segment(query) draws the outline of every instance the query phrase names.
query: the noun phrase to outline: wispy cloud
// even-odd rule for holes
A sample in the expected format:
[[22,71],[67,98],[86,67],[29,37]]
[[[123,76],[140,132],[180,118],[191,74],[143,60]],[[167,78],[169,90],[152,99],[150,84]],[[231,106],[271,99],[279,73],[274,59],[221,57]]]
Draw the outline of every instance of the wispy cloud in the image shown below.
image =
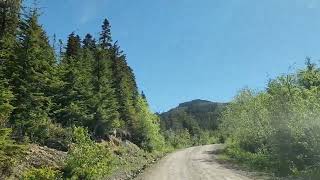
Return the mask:
[[89,21],[96,17],[103,8],[104,10],[106,3],[110,0],[80,0],[80,2],[76,2],[80,4],[80,9],[79,9],[81,14],[79,18],[79,23],[81,24],[85,24]]
[[318,8],[319,4],[319,0],[299,0],[303,2],[304,2],[306,7],[309,9],[313,9]]

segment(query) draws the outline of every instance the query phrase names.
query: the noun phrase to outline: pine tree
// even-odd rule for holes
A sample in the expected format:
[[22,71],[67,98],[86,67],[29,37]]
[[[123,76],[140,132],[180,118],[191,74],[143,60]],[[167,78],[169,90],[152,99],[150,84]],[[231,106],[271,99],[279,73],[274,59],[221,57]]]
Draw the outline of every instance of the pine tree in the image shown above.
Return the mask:
[[10,90],[9,85],[9,80],[11,77],[10,71],[11,72],[9,65],[13,63],[16,58],[14,50],[17,44],[16,37],[17,29],[19,22],[19,13],[21,4],[20,0],[12,0],[8,1],[1,1],[0,4],[0,127],[4,127],[9,116],[13,108],[10,102],[14,96]]
[[114,90],[112,87],[112,77],[110,56],[109,52],[108,47],[112,40],[111,41],[110,25],[106,19],[103,24],[100,38],[99,48],[95,52],[95,59],[93,64],[92,79],[93,91],[92,104],[94,115],[94,119],[92,122],[91,128],[97,138],[101,138],[109,134],[109,132],[115,130],[121,126],[119,119],[119,115],[117,109],[117,103]]
[[111,131],[119,127],[120,125],[119,119],[119,115],[117,111],[117,103],[114,95],[114,91],[111,86],[111,75],[108,58],[108,55],[106,51],[101,48],[96,54],[95,63],[94,61],[93,79],[94,95],[92,99],[93,101],[93,109],[95,113],[94,117],[93,126],[93,131],[96,137],[102,137],[108,135],[109,131]]
[[46,94],[52,83],[52,74],[55,63],[54,53],[52,48],[49,44],[49,40],[44,31],[38,22],[38,14],[36,10],[30,11],[30,13],[22,23],[21,28],[20,26],[21,32],[19,35],[19,47],[17,51],[18,57],[13,68],[11,84],[13,93],[15,97],[13,104],[15,108],[12,114],[11,121],[17,131],[19,137],[21,138],[26,135],[28,135],[32,141],[40,141],[48,135],[47,128],[49,121],[48,115],[51,105],[51,100]]
[[111,64],[113,79],[113,84],[112,82],[113,87],[116,91],[115,92],[118,104],[118,111],[120,115],[120,119],[125,122],[128,130],[132,132],[135,130],[133,128],[136,121],[136,113],[135,115],[136,110],[135,106],[137,101],[138,92],[135,80],[133,73],[131,69],[127,64],[125,57],[116,42],[110,50],[111,56]]
[[147,100],[147,99],[145,94],[142,90],[141,95],[141,96],[146,102]]
[[102,26],[102,30],[100,34],[99,43],[100,41],[100,47],[103,49],[109,49],[112,45],[111,31],[111,27],[109,21],[106,19],[105,19]]
[[83,40],[83,49],[88,49],[92,51],[94,51],[96,48],[96,42],[94,38],[93,38],[91,34],[86,34],[85,38]]
[[54,98],[54,101],[56,105],[54,112],[56,121],[61,123],[65,126],[71,126],[73,125],[84,126],[89,123],[92,118],[89,112],[88,101],[91,96],[92,91],[91,78],[94,55],[92,51],[88,49],[81,50],[80,38],[77,34],[71,33],[68,40],[67,51],[66,56],[62,60],[60,65],[59,63],[59,76],[62,83],[61,84]]
[[21,4],[21,0],[6,0],[4,1],[0,1],[0,37],[2,37],[5,35],[13,35],[15,32],[19,22],[19,13]]
[[21,147],[15,144],[15,143],[11,138],[11,129],[7,128],[7,123],[14,108],[12,104],[12,101],[14,97],[12,92],[10,89],[9,82],[11,78],[12,66],[10,67],[16,59],[15,50],[17,43],[16,38],[17,28],[19,21],[19,13],[21,4],[20,0],[9,0],[5,1],[1,1],[0,4],[0,174],[7,174],[11,171],[10,167],[14,166],[14,160],[13,156],[16,156],[21,153]]
[[69,35],[66,49],[66,55],[69,59],[70,61],[70,58],[74,58],[80,55],[81,47],[81,40],[79,36],[80,35],[75,35],[75,33],[73,32]]

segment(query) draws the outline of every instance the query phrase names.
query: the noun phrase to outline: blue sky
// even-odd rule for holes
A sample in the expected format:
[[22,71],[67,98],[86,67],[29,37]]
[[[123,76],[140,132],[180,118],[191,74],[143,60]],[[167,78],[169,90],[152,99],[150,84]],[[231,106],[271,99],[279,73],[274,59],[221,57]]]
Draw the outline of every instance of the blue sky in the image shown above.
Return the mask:
[[305,57],[310,55],[316,62],[320,57],[320,0],[188,0],[39,0],[43,13],[41,20],[50,37],[55,33],[57,37],[65,40],[68,34],[74,31],[82,36],[88,31],[97,37],[103,19],[107,17],[111,22],[113,39],[118,41],[127,55],[130,66],[134,69],[140,90],[145,91],[153,111],[164,111],[176,106],[182,102],[194,99],[204,99],[225,102],[230,101],[241,88],[248,87],[255,89],[263,89],[268,79],[284,73],[291,72],[303,66]]

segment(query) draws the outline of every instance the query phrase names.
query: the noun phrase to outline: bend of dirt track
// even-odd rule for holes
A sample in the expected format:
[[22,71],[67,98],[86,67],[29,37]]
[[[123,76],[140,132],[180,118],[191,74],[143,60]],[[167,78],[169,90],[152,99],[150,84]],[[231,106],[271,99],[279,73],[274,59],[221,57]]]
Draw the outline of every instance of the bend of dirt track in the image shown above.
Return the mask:
[[214,145],[210,145],[187,148],[170,154],[165,157],[152,167],[148,169],[142,174],[135,179],[137,180],[252,180],[245,172],[229,168],[217,162],[216,152],[223,149],[223,145],[217,144]]

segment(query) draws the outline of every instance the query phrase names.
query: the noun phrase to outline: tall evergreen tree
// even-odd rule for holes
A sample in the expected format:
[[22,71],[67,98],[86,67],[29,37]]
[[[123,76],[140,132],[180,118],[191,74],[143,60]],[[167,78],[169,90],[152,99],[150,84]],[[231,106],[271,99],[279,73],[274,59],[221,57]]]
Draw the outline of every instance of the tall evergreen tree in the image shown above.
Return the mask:
[[115,43],[110,50],[111,56],[111,64],[113,79],[113,87],[115,90],[117,100],[119,105],[118,107],[118,111],[120,115],[120,120],[124,121],[129,131],[134,131],[133,127],[136,122],[136,110],[135,106],[137,101],[138,91],[133,73],[131,69],[127,64],[125,57],[120,50],[120,47]]
[[2,37],[6,34],[7,35],[13,35],[19,22],[19,15],[21,3],[21,0],[3,0],[5,1],[0,1],[0,37]]
[[94,63],[93,76],[93,83],[94,91],[94,95],[92,99],[93,105],[94,117],[93,126],[93,130],[96,137],[102,137],[108,135],[109,131],[119,128],[121,125],[119,121],[119,115],[117,109],[117,104],[114,93],[114,88],[112,90],[110,65],[108,59],[108,54],[105,50],[101,49],[97,51],[96,56]]
[[4,125],[13,107],[9,102],[12,98],[12,93],[9,87],[9,82],[8,82],[11,77],[11,71],[9,65],[13,63],[16,59],[16,55],[14,51],[17,44],[16,38],[18,23],[19,25],[19,13],[21,4],[20,0],[8,0],[6,1],[1,1],[0,4],[0,113],[0,125]]
[[50,98],[45,94],[49,90],[52,83],[52,74],[55,62],[54,53],[52,48],[49,44],[49,40],[44,31],[38,22],[38,14],[36,10],[30,11],[30,13],[22,23],[20,28],[21,32],[19,35],[19,46],[17,51],[18,57],[14,65],[11,83],[13,92],[15,97],[13,104],[15,107],[11,117],[11,122],[16,129],[19,137],[21,138],[28,134],[32,141],[39,141],[47,135],[47,126],[49,122],[48,114],[51,106]]
[[58,91],[55,96],[54,101],[56,105],[54,112],[56,121],[61,123],[66,126],[70,126],[74,125],[83,126],[87,124],[92,118],[90,117],[88,105],[88,99],[91,95],[89,94],[92,92],[91,81],[92,62],[94,58],[93,51],[92,53],[89,49],[81,50],[80,37],[79,37],[73,33],[71,33],[68,40],[66,56],[64,56],[59,66],[59,76],[62,83],[58,89]]
[[145,94],[143,90],[141,93],[141,98],[146,101],[147,101],[146,95]]
[[19,13],[21,4],[20,0],[9,0],[7,1],[1,1],[0,4],[0,127],[5,125],[7,119],[13,108],[13,106],[9,103],[13,96],[11,91],[10,91],[8,83],[10,76],[8,65],[13,62],[16,58],[14,51],[16,44],[16,37],[17,29],[19,22]]
[[[117,129],[121,126],[119,119],[119,114],[117,110],[117,103],[114,90],[112,87],[112,73],[110,65],[111,65],[109,50],[109,47],[112,41],[111,38],[111,34],[109,22],[105,20],[102,26],[102,30],[100,34],[99,43],[99,48],[96,49],[95,54],[95,59],[93,63],[92,79],[93,91],[94,96],[92,98],[92,110],[94,113],[94,119],[92,123],[91,127],[96,137],[99,138],[108,135],[109,131]],[[85,39],[90,39],[89,37]]]
[[90,34],[86,34],[85,38],[83,40],[83,47],[84,49],[88,49],[92,51],[94,51],[96,48],[96,42],[92,35]]
[[101,31],[99,40],[101,48],[104,49],[109,49],[112,45],[111,30],[111,26],[108,20],[106,19],[105,19],[102,26],[102,31]]
[[69,35],[66,49],[66,56],[70,58],[74,58],[80,55],[81,47],[81,40],[79,36],[80,35],[77,35],[73,32]]

